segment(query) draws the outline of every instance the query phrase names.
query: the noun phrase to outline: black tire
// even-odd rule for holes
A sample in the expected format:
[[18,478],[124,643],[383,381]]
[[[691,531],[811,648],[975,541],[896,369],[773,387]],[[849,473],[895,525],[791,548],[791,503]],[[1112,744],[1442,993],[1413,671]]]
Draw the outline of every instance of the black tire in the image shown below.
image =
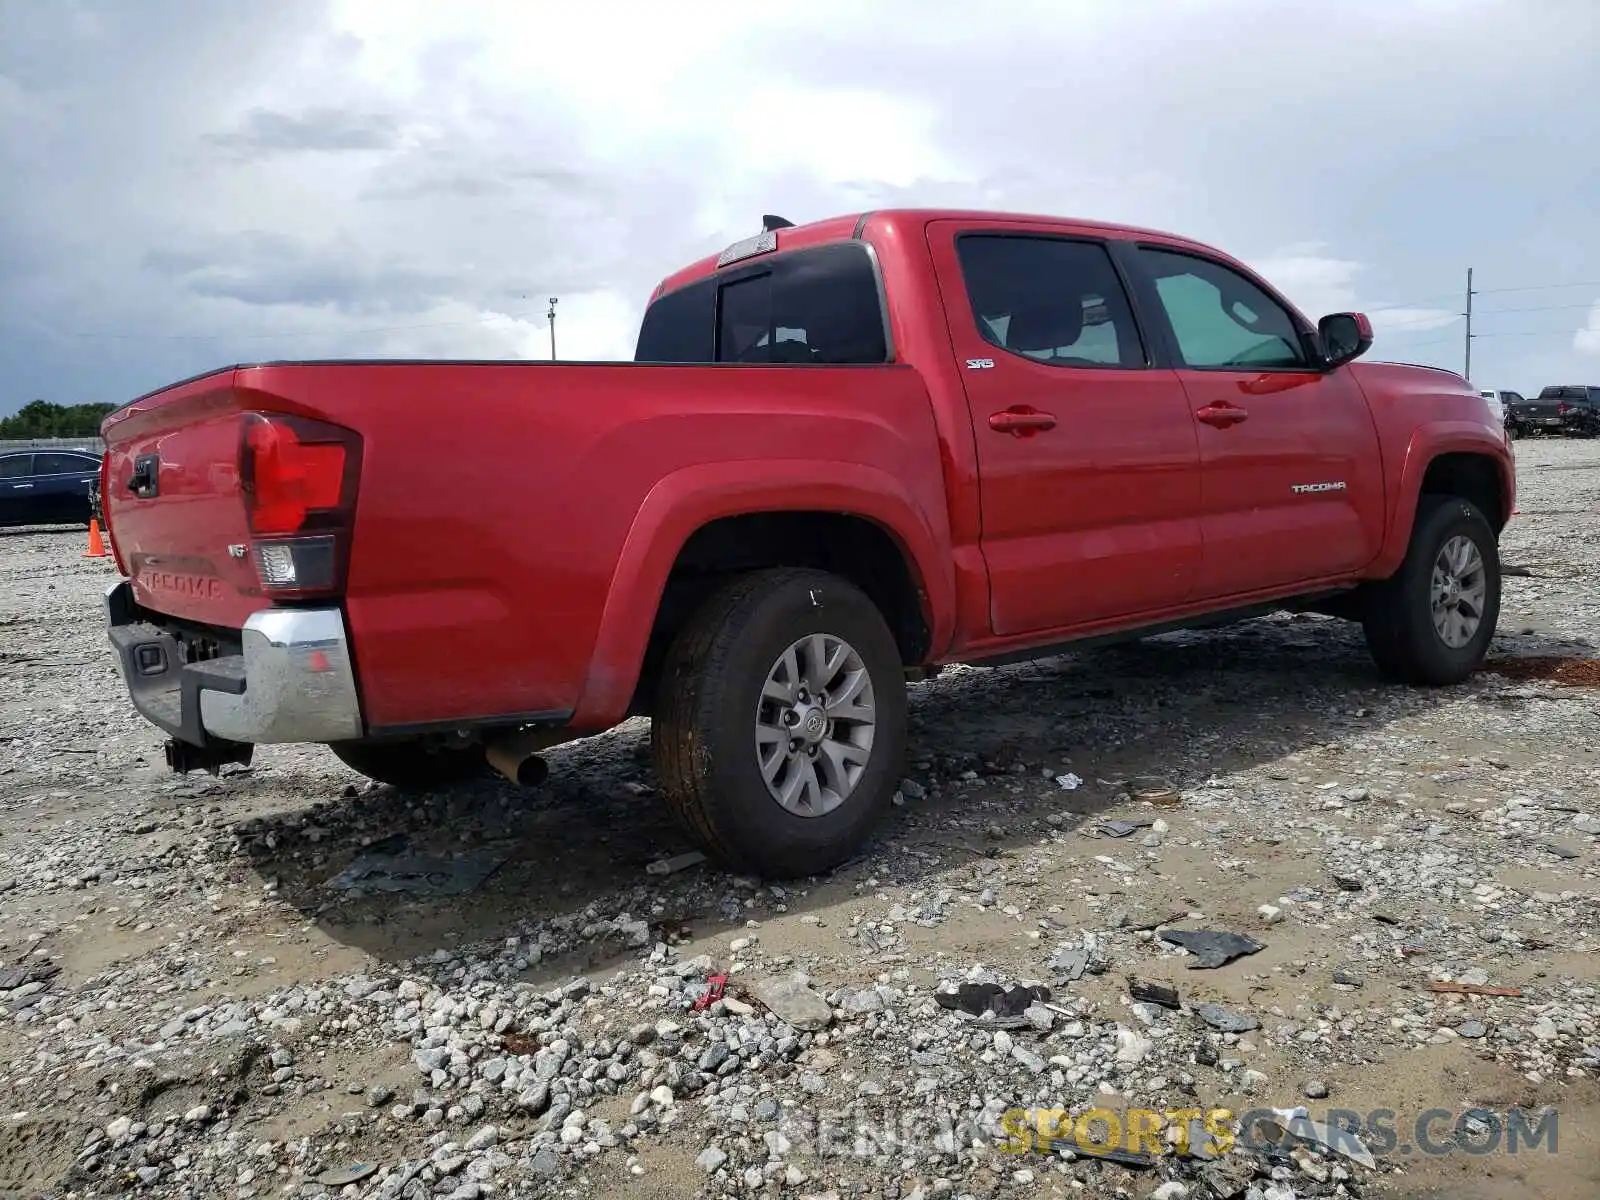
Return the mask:
[[433,745],[422,741],[350,741],[330,744],[328,748],[348,767],[369,778],[405,791],[430,791],[466,783],[486,776],[489,770],[481,747],[458,748]]
[[[1369,650],[1379,669],[1387,676],[1412,685],[1440,686],[1458,683],[1472,675],[1482,663],[1495,632],[1501,599],[1501,567],[1495,535],[1482,511],[1466,499],[1450,496],[1426,495],[1421,499],[1405,561],[1391,578],[1370,586],[1363,623]],[[1482,559],[1486,585],[1484,610],[1474,635],[1461,647],[1451,647],[1435,629],[1432,617],[1432,573],[1435,561],[1448,540],[1464,535],[1472,541]]]
[[[653,756],[661,789],[676,818],[716,859],[733,869],[773,878],[792,878],[829,871],[857,851],[888,808],[902,771],[906,740],[905,674],[896,643],[882,614],[860,590],[840,577],[818,570],[782,568],[743,575],[708,598],[672,643],[661,672],[652,725]],[[858,781],[836,808],[820,816],[800,816],[781,806],[762,779],[755,744],[756,713],[769,672],[791,644],[814,632],[844,639],[859,656],[872,687],[876,720],[870,754]]]

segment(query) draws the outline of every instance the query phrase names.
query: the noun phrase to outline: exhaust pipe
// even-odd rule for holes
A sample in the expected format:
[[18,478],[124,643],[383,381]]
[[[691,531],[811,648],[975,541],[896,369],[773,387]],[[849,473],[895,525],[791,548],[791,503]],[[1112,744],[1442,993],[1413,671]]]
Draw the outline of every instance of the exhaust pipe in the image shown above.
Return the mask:
[[521,786],[533,787],[544,781],[548,775],[548,764],[539,756],[540,752],[574,739],[576,735],[567,730],[535,727],[513,733],[487,744],[485,748],[485,758],[497,772],[510,781]]

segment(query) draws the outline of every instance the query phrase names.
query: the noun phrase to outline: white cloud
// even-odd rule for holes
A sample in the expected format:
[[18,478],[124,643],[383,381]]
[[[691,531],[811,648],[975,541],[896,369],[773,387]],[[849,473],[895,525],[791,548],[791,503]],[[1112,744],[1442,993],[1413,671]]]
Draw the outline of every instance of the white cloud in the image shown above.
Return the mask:
[[1585,325],[1574,333],[1572,345],[1574,350],[1581,354],[1600,356],[1600,299],[1590,309]]
[[[1567,83],[1600,56],[1600,24],[1578,0],[1349,0],[1336,23],[1265,0],[1152,0],[1147,4],[998,0],[978,12],[954,0],[884,0],[863,9],[840,0],[757,8],[727,0],[598,0],[560,7],[517,0],[278,0],[266,8],[185,0],[78,0],[66,5],[11,5],[0,24],[0,356],[0,412],[34,397],[118,399],[227,360],[275,355],[547,356],[546,296],[558,293],[561,356],[627,356],[647,293],[664,273],[753,231],[763,211],[799,220],[900,203],[1055,212],[1171,229],[1215,244],[1254,264],[1310,314],[1364,307],[1389,345],[1454,362],[1458,281],[1471,260],[1484,287],[1600,278],[1600,234],[1581,205],[1565,209],[1526,181],[1561,173],[1574,197],[1600,186],[1595,161],[1568,148],[1600,143],[1600,110],[1572,106]],[[1570,351],[1536,338],[1484,339],[1473,354],[1514,387],[1591,345],[1581,333]]]
[[1359,285],[1359,277],[1372,271],[1368,264],[1331,256],[1322,243],[1308,243],[1289,247],[1251,264],[1314,321],[1327,313],[1346,311],[1366,311],[1380,342],[1390,334],[1444,328],[1461,319],[1451,310],[1392,304],[1363,292]]

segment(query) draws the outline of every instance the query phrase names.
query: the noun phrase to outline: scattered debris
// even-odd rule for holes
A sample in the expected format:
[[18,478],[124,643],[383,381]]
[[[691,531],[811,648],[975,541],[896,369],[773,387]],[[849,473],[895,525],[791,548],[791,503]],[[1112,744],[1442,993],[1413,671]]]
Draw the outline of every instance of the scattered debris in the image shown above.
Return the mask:
[[1093,832],[1103,836],[1114,838],[1124,838],[1129,836],[1140,829],[1149,828],[1154,822],[1150,820],[1107,819],[1100,822],[1093,828]]
[[1152,777],[1139,777],[1129,781],[1128,786],[1130,793],[1135,800],[1151,803],[1158,806],[1171,807],[1180,803],[1181,797],[1179,790],[1172,782],[1163,778]]
[[693,1001],[692,1010],[698,1012],[704,1011],[717,1001],[723,998],[728,980],[727,974],[716,974],[708,977],[706,990]]
[[1167,1009],[1178,1010],[1181,1006],[1179,994],[1176,988],[1170,985],[1149,982],[1130,977],[1128,981],[1130,998],[1138,1002],[1151,1003]]
[[326,881],[327,888],[344,891],[356,890],[407,893],[423,893],[437,896],[466,894],[476,889],[504,863],[507,854],[500,852],[480,851],[455,857],[415,854],[364,853],[343,870]]
[[1234,1012],[1214,1003],[1200,1003],[1192,1005],[1192,1011],[1204,1022],[1212,1028],[1222,1032],[1239,1033],[1257,1029],[1259,1024],[1255,1017],[1246,1014]]
[[813,1032],[826,1028],[833,1020],[833,1014],[826,1001],[809,987],[803,979],[788,977],[775,977],[763,980],[752,986],[750,994],[776,1016],[802,1032]]
[[1427,987],[1432,993],[1463,994],[1514,998],[1523,996],[1522,990],[1512,987],[1497,987],[1480,984],[1450,981],[1430,980]]
[[1070,772],[1055,776],[1055,781],[1062,790],[1073,791],[1082,786],[1084,780],[1079,776]]
[[328,1187],[342,1187],[361,1182],[376,1173],[378,1169],[377,1163],[359,1162],[342,1167],[326,1169],[314,1177],[316,1182]]
[[1132,1169],[1143,1170],[1153,1168],[1156,1164],[1156,1159],[1148,1153],[1128,1151],[1116,1146],[1109,1146],[1085,1152],[1085,1156],[1099,1161],[1108,1162]]
[[1357,1134],[1340,1126],[1312,1119],[1304,1105],[1289,1109],[1272,1109],[1275,1119],[1261,1118],[1261,1123],[1277,1130],[1277,1140],[1280,1150],[1288,1150],[1288,1139],[1297,1139],[1331,1151],[1368,1168],[1376,1167],[1376,1160],[1365,1144]]
[[1051,992],[1047,987],[1014,985],[1007,987],[991,983],[963,983],[954,992],[936,991],[933,996],[940,1007],[950,1010],[957,1009],[977,1018],[1020,1018],[1033,1003],[1051,1000]]
[[1242,956],[1252,955],[1265,948],[1264,944],[1246,936],[1224,931],[1163,929],[1157,933],[1158,937],[1187,951],[1196,960],[1190,964],[1190,969],[1210,969],[1220,967]]
[[1124,905],[1106,910],[1105,919],[1107,927],[1114,929],[1126,929],[1134,931],[1148,931],[1184,918],[1187,914],[1185,910],[1134,898]]
[[1082,977],[1089,965],[1090,951],[1085,947],[1065,944],[1058,948],[1047,964],[1055,976],[1058,983],[1076,981]]
[[706,862],[708,857],[701,851],[688,851],[671,857],[650,862],[645,869],[648,874],[654,876],[664,876],[676,873]]
[[649,924],[650,931],[657,940],[669,946],[676,946],[692,938],[692,931],[687,919],[663,918]]

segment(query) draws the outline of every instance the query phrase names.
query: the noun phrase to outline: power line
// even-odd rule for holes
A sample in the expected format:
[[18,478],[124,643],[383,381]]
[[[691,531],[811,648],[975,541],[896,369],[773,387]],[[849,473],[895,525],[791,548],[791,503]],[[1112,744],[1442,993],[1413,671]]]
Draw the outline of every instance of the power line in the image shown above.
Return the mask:
[[[1594,280],[1488,289],[1475,289],[1475,295],[1499,294],[1513,292],[1542,291],[1584,287],[1600,288],[1600,280]],[[1394,302],[1365,308],[1368,314],[1412,308],[1425,307],[1430,305],[1458,301],[1461,293],[1440,295],[1404,302]],[[1518,311],[1535,311],[1531,309]]]
[[1565,283],[1521,286],[1508,288],[1480,289],[1478,294],[1497,294],[1509,292],[1539,291],[1565,288],[1588,287],[1600,288],[1600,281],[1580,281]]
[[[1481,333],[1473,333],[1473,340],[1477,341],[1486,338],[1515,337],[1544,337],[1548,336],[1571,337],[1583,330],[1567,329]],[[1419,349],[1427,346],[1457,342],[1456,337],[1452,337],[1410,344],[1407,349]]]
[[[536,321],[549,315],[530,308],[492,313],[475,318],[351,329],[300,329],[271,331],[176,334],[60,330],[42,326],[52,336],[74,339],[164,342],[193,342],[362,337],[379,334],[488,325],[501,321]],[[1475,295],[1546,291],[1585,287],[1600,288],[1600,280],[1593,280],[1473,290]],[[1389,332],[1401,331],[1415,325],[1419,332],[1454,322],[1464,314],[1441,312],[1436,314],[1418,313],[1413,319],[1389,325]],[[1459,293],[1453,296],[1439,296],[1367,307],[1363,309],[1369,316],[1459,300]],[[1474,311],[1476,317],[1523,312],[1562,311],[1589,308],[1591,303],[1570,305],[1542,306]],[[15,327],[40,328],[37,323],[15,323]]]
[[307,329],[270,332],[186,334],[113,333],[94,331],[68,331],[48,329],[53,336],[97,340],[171,341],[268,340],[282,338],[350,337],[384,333],[490,324],[503,320],[537,320],[541,315],[531,310],[515,310],[506,312],[498,312],[470,319],[354,329]]

